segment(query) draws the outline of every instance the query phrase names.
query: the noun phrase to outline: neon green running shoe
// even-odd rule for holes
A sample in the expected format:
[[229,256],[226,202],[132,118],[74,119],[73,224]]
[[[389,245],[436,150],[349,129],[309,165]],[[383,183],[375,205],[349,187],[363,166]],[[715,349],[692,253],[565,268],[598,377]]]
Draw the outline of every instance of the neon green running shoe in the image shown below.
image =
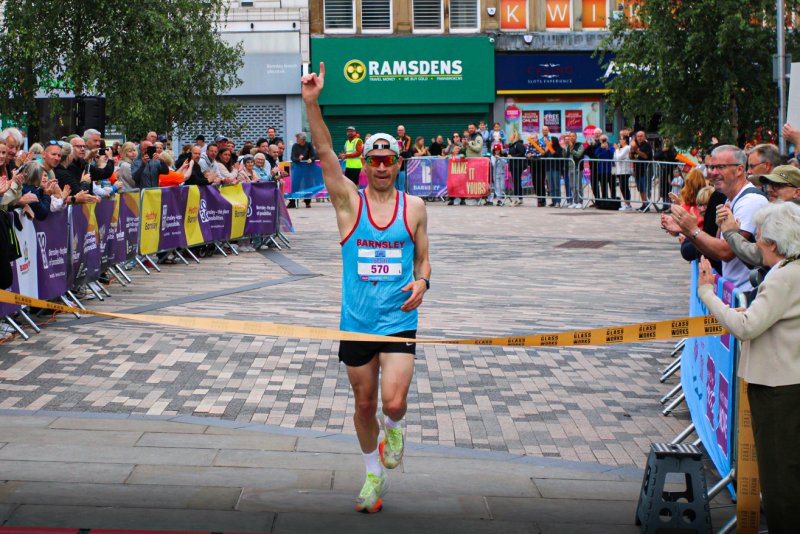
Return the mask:
[[393,429],[384,428],[385,437],[381,442],[379,446],[379,450],[382,463],[387,469],[395,469],[402,461],[404,449],[404,437],[402,427],[399,426]]
[[357,498],[355,507],[356,511],[363,513],[374,513],[379,512],[382,508],[382,496],[386,491],[388,487],[388,481],[385,471],[378,475],[368,473],[364,484]]

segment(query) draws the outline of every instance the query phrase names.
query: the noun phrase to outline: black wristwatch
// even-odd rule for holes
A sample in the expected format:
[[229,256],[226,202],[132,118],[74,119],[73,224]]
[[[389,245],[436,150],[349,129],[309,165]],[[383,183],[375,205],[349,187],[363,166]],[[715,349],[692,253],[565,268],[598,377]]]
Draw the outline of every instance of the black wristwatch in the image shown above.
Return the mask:
[[424,277],[420,277],[419,280],[423,280],[424,281],[426,286],[426,290],[429,290],[430,288],[430,281],[429,279]]

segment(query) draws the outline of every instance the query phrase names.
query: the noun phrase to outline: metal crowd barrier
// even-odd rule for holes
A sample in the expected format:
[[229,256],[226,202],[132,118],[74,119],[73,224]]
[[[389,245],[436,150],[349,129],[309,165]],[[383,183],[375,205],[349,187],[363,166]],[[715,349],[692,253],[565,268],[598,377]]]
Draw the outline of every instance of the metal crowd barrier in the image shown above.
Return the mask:
[[683,175],[684,163],[651,161],[596,159],[584,158],[581,162],[580,172],[583,182],[589,186],[591,197],[587,197],[598,206],[598,201],[615,203],[619,209],[623,202],[639,206],[643,210],[652,208],[658,211],[668,208],[671,204],[669,197],[673,177],[676,169]]

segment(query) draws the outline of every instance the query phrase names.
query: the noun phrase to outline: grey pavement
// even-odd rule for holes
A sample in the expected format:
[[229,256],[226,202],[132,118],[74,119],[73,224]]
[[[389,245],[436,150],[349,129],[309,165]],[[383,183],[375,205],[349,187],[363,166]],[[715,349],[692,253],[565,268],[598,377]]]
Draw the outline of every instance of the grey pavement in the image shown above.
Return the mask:
[[[29,340],[11,339],[0,346],[0,525],[270,532],[359,532],[384,527],[393,532],[634,532],[633,518],[649,443],[670,440],[689,423],[685,410],[663,418],[658,399],[677,382],[658,383],[673,343],[550,348],[429,346],[419,347],[407,421],[410,452],[396,474],[383,512],[373,518],[352,512],[353,499],[365,476],[352,427],[353,405],[344,371],[336,360],[337,342],[217,334],[62,315]],[[655,215],[532,208],[448,207],[429,205],[433,277],[420,317],[420,337],[487,337],[569,330],[671,318],[686,315],[689,272],[673,241],[661,232]],[[148,277],[139,271],[130,287],[111,286],[112,299],[88,302],[93,309],[277,322],[337,328],[341,269],[333,211],[328,203],[314,203],[310,209],[291,210],[298,231],[290,237],[293,249],[206,259],[199,265],[170,265]],[[733,515],[728,502],[721,496],[714,502],[716,527]]]

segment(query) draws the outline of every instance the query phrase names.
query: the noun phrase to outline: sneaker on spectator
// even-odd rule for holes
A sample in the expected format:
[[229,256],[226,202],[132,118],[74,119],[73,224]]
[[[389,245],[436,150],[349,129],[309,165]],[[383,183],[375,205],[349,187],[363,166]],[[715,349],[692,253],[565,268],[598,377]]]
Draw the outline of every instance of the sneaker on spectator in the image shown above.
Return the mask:
[[0,322],[0,338],[2,338],[8,336],[8,335],[16,333],[16,330],[9,324],[4,322]]

